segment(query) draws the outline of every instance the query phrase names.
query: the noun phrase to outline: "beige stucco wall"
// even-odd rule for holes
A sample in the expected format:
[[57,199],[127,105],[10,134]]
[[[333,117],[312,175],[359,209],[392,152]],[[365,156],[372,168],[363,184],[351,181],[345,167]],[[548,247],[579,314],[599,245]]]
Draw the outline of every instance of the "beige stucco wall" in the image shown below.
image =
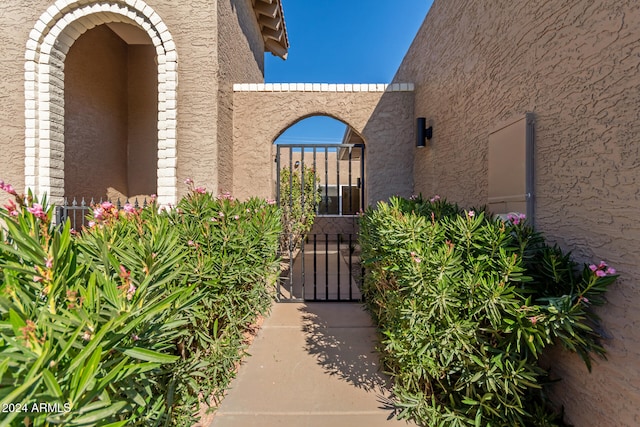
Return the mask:
[[[218,124],[217,140],[218,150],[218,161],[217,166],[219,178],[218,186],[213,191],[231,191],[233,186],[233,84],[241,82],[262,82],[264,78],[264,46],[261,33],[253,10],[251,0],[225,0],[218,3],[218,35],[219,51]],[[208,169],[215,169],[216,165],[210,165]]]
[[158,114],[157,110],[158,94],[158,81],[155,61],[156,53],[153,45],[128,45],[128,171],[128,196],[132,197],[157,194],[157,172]]
[[65,139],[65,195],[72,197],[105,197],[110,192],[127,195],[128,191],[127,160],[128,110],[128,59],[127,44],[106,26],[98,26],[82,35],[73,45],[67,55],[65,63],[65,119],[64,123]]
[[560,352],[554,355],[553,370],[564,379],[555,388],[555,399],[565,406],[567,420],[577,426],[636,426],[640,424],[640,329],[636,327],[640,321],[640,249],[640,226],[636,216],[640,206],[640,176],[638,172],[640,129],[640,4],[632,0],[572,1],[512,0],[493,1],[436,0],[396,76],[396,81],[412,81],[416,84],[415,113],[432,121],[434,138],[426,149],[417,153],[415,164],[415,191],[430,195],[436,193],[467,206],[487,203],[487,135],[499,123],[531,111],[535,118],[536,223],[549,239],[574,252],[579,261],[608,261],[622,275],[608,294],[608,305],[598,310],[609,338],[605,343],[609,360],[597,363],[590,375],[579,358]]
[[249,91],[239,90],[234,93],[234,182],[233,191],[238,197],[245,198],[250,196],[275,197],[275,171],[273,165],[276,152],[273,142],[286,129],[300,120],[315,115],[325,115],[341,120],[363,136],[365,143],[365,203],[372,204],[396,194],[409,195],[412,189],[413,147],[413,93],[409,91],[377,91],[339,92],[319,89],[315,91],[310,90],[275,91],[271,89],[260,91]]
[[[38,7],[32,1],[27,5],[16,2],[3,2],[0,7],[4,13],[0,13],[0,65],[0,106],[2,114],[0,114],[0,145],[3,154],[0,158],[0,178],[10,183],[18,189],[24,189],[24,183],[25,124],[24,109],[24,58],[25,46],[28,35],[40,12],[33,10]],[[0,191],[0,203],[4,204],[8,197]]]

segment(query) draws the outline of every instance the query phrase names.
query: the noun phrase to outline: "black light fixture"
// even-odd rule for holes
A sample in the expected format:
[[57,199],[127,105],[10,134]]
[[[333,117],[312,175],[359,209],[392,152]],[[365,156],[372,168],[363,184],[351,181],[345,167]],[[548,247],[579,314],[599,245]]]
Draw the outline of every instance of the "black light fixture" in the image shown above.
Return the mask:
[[416,148],[424,148],[427,140],[431,140],[433,135],[433,130],[432,126],[426,127],[426,118],[422,117],[416,118]]

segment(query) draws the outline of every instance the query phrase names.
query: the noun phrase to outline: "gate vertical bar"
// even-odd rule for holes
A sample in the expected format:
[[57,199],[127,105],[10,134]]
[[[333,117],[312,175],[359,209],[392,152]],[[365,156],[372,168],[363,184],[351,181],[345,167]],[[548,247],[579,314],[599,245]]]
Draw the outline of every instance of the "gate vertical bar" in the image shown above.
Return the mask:
[[360,205],[360,209],[364,210],[365,204],[365,152],[365,148],[363,144],[359,144],[361,152],[360,159],[360,170],[361,179],[360,200],[361,198]]
[[[276,144],[276,157],[275,162],[276,160],[276,200],[277,206],[281,208],[280,185],[280,156],[281,146]],[[279,301],[282,294],[282,280],[283,279],[279,278],[278,282],[277,297]],[[281,257],[284,254],[280,254]]]
[[352,289],[353,280],[352,276],[353,272],[352,257],[353,253],[352,246],[352,234],[349,234],[349,275],[348,273],[349,281],[349,300],[353,300]]
[[328,202],[329,204],[328,187],[328,148],[329,147],[325,146],[325,212],[323,213],[328,214],[329,212],[329,207]]
[[[313,187],[313,202],[315,205],[316,201],[316,195],[318,190],[317,185],[317,174],[318,176],[316,159],[317,149],[316,147],[313,147],[313,170],[314,174]],[[318,214],[319,208],[319,204],[318,202],[318,206],[315,207],[315,213]]]
[[338,214],[341,215],[342,213],[341,193],[340,182],[340,160],[339,156],[340,152],[340,149],[336,148],[336,190],[337,196],[338,210]]
[[341,259],[341,247],[340,249],[341,241],[341,235],[337,233],[336,237],[337,255],[336,259],[337,265],[337,300],[340,301],[341,297],[340,269]]
[[[294,246],[293,237],[293,231],[289,229],[289,236],[288,240],[290,273],[289,276],[290,298],[293,299],[294,298],[293,285],[293,266],[294,262],[293,255]],[[293,209],[292,202],[293,204],[293,149],[291,146],[289,149],[289,192],[288,196],[289,208],[289,216]]]
[[349,201],[349,214],[353,214],[353,208],[352,204],[353,200],[352,193],[352,149],[353,148],[349,147],[348,152],[348,173]]
[[280,185],[280,155],[281,147],[280,145],[276,145],[276,201],[278,206],[280,206],[280,190],[281,192]]
[[[305,174],[304,153],[305,151],[303,147],[301,150],[300,171],[301,198],[302,212],[305,213]],[[305,249],[307,238],[306,234],[300,243],[301,247],[301,273],[302,299],[305,300],[305,284],[306,280],[305,267]]]
[[325,233],[325,300],[329,300],[329,273],[328,275],[329,269],[329,253],[328,255],[329,235]]
[[314,295],[312,299],[317,300],[317,236],[315,233],[313,236],[313,264],[314,270],[313,291]]

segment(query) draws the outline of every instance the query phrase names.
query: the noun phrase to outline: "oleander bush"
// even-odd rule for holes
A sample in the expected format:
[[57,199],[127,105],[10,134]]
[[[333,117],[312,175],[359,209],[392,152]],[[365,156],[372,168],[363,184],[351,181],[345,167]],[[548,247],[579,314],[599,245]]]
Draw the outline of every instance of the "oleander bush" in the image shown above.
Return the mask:
[[281,215],[274,205],[257,199],[241,203],[227,195],[214,197],[197,187],[173,209],[160,211],[155,203],[143,210],[127,205],[120,211],[107,201],[93,209],[90,227],[76,234],[68,224],[52,225],[52,208],[32,195],[22,196],[0,181],[1,188],[16,197],[0,211],[6,229],[0,234],[0,404],[11,412],[3,413],[0,425],[132,426],[192,425],[202,401],[214,406],[224,391],[243,352],[244,335],[257,315],[268,308],[277,269],[276,253]]
[[503,221],[482,210],[465,210],[436,196],[430,200],[394,198],[365,213],[360,222],[360,238],[367,274],[363,291],[366,303],[382,334],[380,349],[385,367],[394,379],[394,396],[400,410],[399,417],[412,419],[424,426],[541,426],[562,425],[561,417],[553,411],[545,395],[548,372],[537,363],[545,347],[559,344],[579,354],[590,370],[593,355],[604,357],[605,351],[600,342],[598,319],[592,307],[605,303],[604,294],[617,277],[614,270],[604,263],[579,266],[557,247],[546,244],[542,236],[529,227],[523,215],[516,214]]
[[282,214],[282,222],[283,228],[280,240],[280,252],[285,255],[298,248],[306,235],[311,229],[315,219],[317,207],[321,200],[321,189],[319,185],[320,180],[313,168],[303,165],[301,169],[282,168],[280,172],[280,206]]

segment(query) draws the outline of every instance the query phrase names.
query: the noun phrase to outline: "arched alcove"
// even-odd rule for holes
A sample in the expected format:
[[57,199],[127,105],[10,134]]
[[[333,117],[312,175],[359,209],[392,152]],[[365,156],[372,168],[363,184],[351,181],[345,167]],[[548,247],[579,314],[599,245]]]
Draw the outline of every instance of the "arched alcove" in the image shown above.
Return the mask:
[[64,191],[66,197],[97,199],[101,197],[118,198],[139,198],[157,193],[157,149],[158,137],[157,124],[158,84],[155,49],[146,33],[132,25],[119,23],[98,25],[79,37],[70,48],[65,60],[64,159]]
[[158,14],[142,0],[113,0],[107,1],[59,0],[44,12],[34,26],[27,43],[25,69],[25,186],[34,189],[39,194],[48,193],[53,203],[61,203],[65,193],[65,62],[71,46],[88,30],[103,24],[127,24],[146,34],[155,51],[157,68],[157,100],[155,109],[157,138],[155,156],[157,160],[155,177],[158,199],[161,204],[176,203],[176,119],[177,57],[175,44],[169,31]]

